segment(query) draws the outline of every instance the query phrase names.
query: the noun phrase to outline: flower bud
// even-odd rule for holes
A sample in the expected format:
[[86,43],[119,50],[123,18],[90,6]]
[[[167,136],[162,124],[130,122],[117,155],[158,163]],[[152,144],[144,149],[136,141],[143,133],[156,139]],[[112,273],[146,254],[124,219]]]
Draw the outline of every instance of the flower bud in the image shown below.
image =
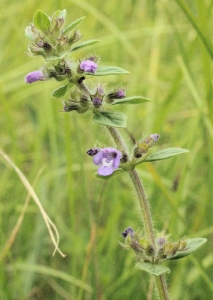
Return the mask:
[[100,150],[99,148],[92,148],[88,150],[87,153],[88,155],[93,156],[97,154]]
[[89,105],[89,100],[87,96],[87,95],[82,94],[80,98],[80,105],[83,107],[88,107]]
[[146,137],[140,142],[137,143],[137,145],[134,150],[134,156],[135,158],[139,158],[142,157],[143,154],[147,153],[150,147],[154,146],[154,145],[158,140],[160,136],[159,134],[151,134],[150,136]]
[[88,73],[92,73],[94,74],[98,66],[96,63],[90,60],[85,60],[81,62],[79,68],[80,66],[80,70],[81,70]]
[[125,239],[129,234],[133,239],[134,235],[134,230],[130,227],[129,227],[125,229],[124,232],[121,233],[121,234]]
[[128,161],[128,157],[127,153],[122,153],[122,157],[121,161],[122,163],[126,163]]
[[47,79],[44,75],[42,71],[34,71],[26,75],[25,80],[26,83],[32,83],[38,81],[43,81]]
[[68,43],[71,44],[72,44],[79,41],[83,36],[81,35],[80,31],[75,31],[73,35],[74,36],[72,36],[68,39]]
[[75,101],[67,100],[66,102],[65,100],[64,108],[63,108],[65,112],[69,112],[71,111],[76,110],[76,111],[80,109],[80,105],[76,102]]
[[124,89],[118,88],[120,89],[115,89],[114,92],[111,92],[106,95],[106,97],[105,101],[108,103],[112,103],[114,100],[115,99],[121,99],[126,97],[126,95]]
[[92,101],[95,108],[100,108],[102,104],[102,99],[98,97],[95,97],[95,99],[94,97]]

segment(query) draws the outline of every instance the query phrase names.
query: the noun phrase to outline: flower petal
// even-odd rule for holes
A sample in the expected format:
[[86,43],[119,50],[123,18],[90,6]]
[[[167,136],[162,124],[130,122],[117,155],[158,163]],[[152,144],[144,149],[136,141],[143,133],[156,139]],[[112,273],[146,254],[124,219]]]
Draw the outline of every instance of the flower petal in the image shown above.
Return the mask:
[[36,81],[43,81],[45,78],[43,73],[41,72],[43,71],[34,71],[26,75],[25,80],[26,83],[32,83]]
[[101,166],[100,168],[99,166],[98,173],[98,174],[102,176],[106,176],[110,175],[114,172],[114,168],[112,167],[105,166]]
[[99,165],[102,164],[103,155],[102,150],[100,151],[95,155],[93,157],[93,161],[95,165]]
[[95,73],[96,70],[98,66],[96,63],[90,60],[84,60],[86,61],[82,61],[80,64],[80,69],[83,71],[91,73]]
[[113,168],[116,169],[119,167],[121,158],[122,158],[122,153],[118,150],[115,151],[117,155],[114,159],[113,162]]

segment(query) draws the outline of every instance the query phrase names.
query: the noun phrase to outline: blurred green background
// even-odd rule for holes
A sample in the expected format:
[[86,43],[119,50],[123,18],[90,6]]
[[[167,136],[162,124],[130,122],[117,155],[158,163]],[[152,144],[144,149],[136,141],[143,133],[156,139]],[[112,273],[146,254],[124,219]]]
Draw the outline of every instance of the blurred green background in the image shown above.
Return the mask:
[[[150,153],[169,147],[179,147],[190,149],[189,153],[160,162],[138,165],[138,171],[143,181],[150,202],[156,229],[169,232],[174,240],[184,237],[205,237],[209,241],[194,254],[181,260],[167,263],[172,272],[168,276],[171,298],[186,300],[213,299],[213,228],[212,219],[213,203],[212,199],[213,191],[213,146],[212,52],[213,0],[202,0],[161,0],[81,1],[64,0],[58,1],[2,0],[0,14],[1,19],[0,52],[1,73],[0,78],[0,146],[33,185],[42,204],[60,232],[60,247],[67,257],[63,258],[57,253],[52,257],[54,247],[38,208],[32,199],[29,203],[22,222],[16,233],[11,236],[21,214],[28,192],[15,172],[1,155],[0,160],[1,183],[0,188],[0,231],[1,235],[0,256],[0,299],[7,300],[65,299],[70,300],[93,299],[106,300],[135,299],[154,299],[153,283],[147,274],[135,268],[134,254],[119,247],[118,240],[122,241],[121,233],[128,225],[135,229],[143,229],[133,191],[127,176],[123,174],[108,181],[97,179],[94,175],[96,169],[86,151],[96,144],[114,146],[111,140],[106,134],[105,129],[91,122],[91,114],[61,113],[62,101],[51,98],[51,92],[62,84],[53,81],[25,84],[24,78],[27,73],[39,69],[43,61],[40,57],[31,58],[24,54],[29,44],[23,30],[31,23],[34,13],[39,9],[50,15],[59,9],[67,9],[67,23],[86,15],[80,28],[85,40],[93,38],[103,40],[99,44],[75,53],[74,59],[84,58],[88,52],[100,55],[103,65],[116,65],[130,71],[131,75],[111,76],[99,79],[110,86],[126,86],[127,96],[140,95],[153,99],[151,103],[122,107],[122,111],[128,115],[128,128],[137,138],[150,133],[158,133],[162,136]],[[182,11],[186,5],[188,16]]]

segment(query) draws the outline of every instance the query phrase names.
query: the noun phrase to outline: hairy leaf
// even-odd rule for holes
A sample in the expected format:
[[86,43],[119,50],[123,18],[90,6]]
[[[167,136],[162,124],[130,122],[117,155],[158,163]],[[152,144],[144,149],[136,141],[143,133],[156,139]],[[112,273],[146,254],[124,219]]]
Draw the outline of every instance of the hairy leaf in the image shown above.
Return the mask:
[[66,92],[69,85],[70,84],[65,84],[67,85],[62,86],[57,89],[53,91],[52,96],[56,98],[60,98],[64,96]]
[[122,99],[118,99],[114,100],[114,102],[110,105],[126,104],[140,104],[142,103],[151,101],[150,99],[140,96],[133,96],[131,97],[127,97]]
[[35,14],[33,20],[35,27],[40,30],[44,32],[48,32],[49,27],[50,25],[50,21],[48,17],[45,13],[40,10],[38,10]]
[[188,150],[180,148],[169,148],[162,150],[155,153],[151,155],[144,160],[139,162],[139,163],[144,162],[150,162],[160,160],[167,159],[174,156],[185,153],[189,152]]
[[[92,75],[96,76],[115,75],[124,74],[130,73],[129,72],[119,67],[113,66],[100,66],[95,70],[97,71],[93,74]],[[88,75],[91,75],[91,74],[92,73],[88,73]]]
[[81,48],[83,48],[89,46],[90,46],[99,42],[100,42],[100,40],[94,39],[93,40],[89,40],[77,45],[74,47],[73,47],[71,51],[72,51],[72,52],[77,50]]
[[93,115],[93,120],[94,122],[105,126],[120,127],[126,127],[126,115],[123,114],[119,112],[97,112],[99,113],[95,113],[94,117]]
[[199,248],[204,244],[206,243],[207,239],[203,238],[193,238],[195,239],[190,239],[186,240],[187,244],[186,245],[186,250],[178,251],[177,251],[175,255],[171,257],[166,259],[166,260],[170,260],[179,259],[189,255],[195,251]]
[[158,276],[164,273],[170,273],[170,269],[168,267],[160,265],[155,265],[150,263],[138,262],[137,264],[136,262],[136,267],[140,269],[141,270],[145,271],[155,276]]
[[66,27],[64,31],[64,35],[66,35],[72,30],[76,28],[85,18],[86,17],[82,17],[78,19],[73,22]]

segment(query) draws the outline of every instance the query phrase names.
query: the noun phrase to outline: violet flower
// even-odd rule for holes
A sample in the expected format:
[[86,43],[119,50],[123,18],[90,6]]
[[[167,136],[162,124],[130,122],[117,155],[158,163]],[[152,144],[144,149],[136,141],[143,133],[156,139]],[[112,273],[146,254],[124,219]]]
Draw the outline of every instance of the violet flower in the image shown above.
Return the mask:
[[45,77],[42,71],[34,71],[26,75],[25,80],[26,83],[32,83],[36,81],[41,81],[45,80]]
[[153,140],[155,144],[156,143],[160,137],[160,135],[158,134],[150,134],[150,136]]
[[115,92],[114,97],[116,99],[121,99],[126,97],[126,95],[124,89],[119,89]]
[[122,157],[122,153],[118,150],[113,148],[105,148],[101,149],[98,149],[97,153],[93,152],[96,154],[91,153],[92,148],[86,152],[93,157],[93,161],[95,165],[101,165],[98,170],[98,174],[102,176],[106,176],[110,175],[119,167],[120,161]]
[[98,66],[96,63],[90,60],[85,60],[81,62],[80,65],[80,69],[83,71],[90,73],[95,73],[96,70]]
[[133,238],[134,237],[134,233],[135,233],[133,229],[130,227],[129,227],[125,229],[124,232],[121,233],[121,235],[125,238],[129,235]]

